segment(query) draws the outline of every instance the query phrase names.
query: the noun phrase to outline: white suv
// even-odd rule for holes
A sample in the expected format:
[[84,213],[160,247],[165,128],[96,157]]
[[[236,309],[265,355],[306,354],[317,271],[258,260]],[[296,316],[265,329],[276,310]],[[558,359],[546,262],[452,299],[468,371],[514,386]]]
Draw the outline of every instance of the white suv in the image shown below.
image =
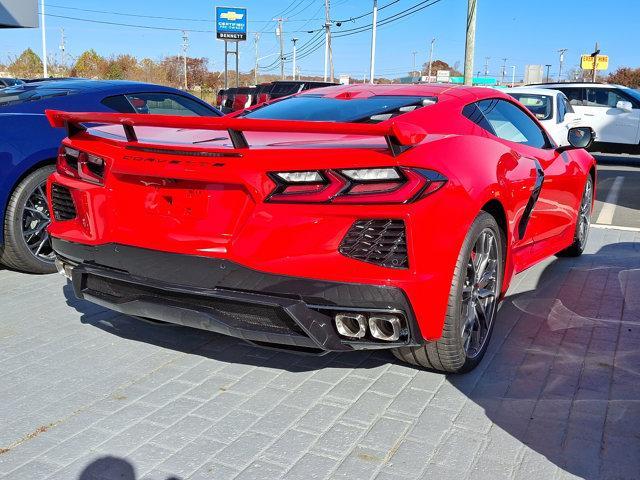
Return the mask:
[[640,92],[620,85],[591,83],[551,83],[544,84],[543,88],[558,90],[565,94],[574,110],[596,133],[596,143],[595,150],[601,149],[609,151],[638,151],[640,142]]
[[582,121],[581,117],[576,113],[567,98],[563,93],[553,89],[549,89],[525,87],[516,87],[502,90],[523,104],[527,109],[531,111],[553,139],[558,146],[564,146],[569,145],[568,138],[568,130],[573,127],[582,126],[592,126],[590,123]]

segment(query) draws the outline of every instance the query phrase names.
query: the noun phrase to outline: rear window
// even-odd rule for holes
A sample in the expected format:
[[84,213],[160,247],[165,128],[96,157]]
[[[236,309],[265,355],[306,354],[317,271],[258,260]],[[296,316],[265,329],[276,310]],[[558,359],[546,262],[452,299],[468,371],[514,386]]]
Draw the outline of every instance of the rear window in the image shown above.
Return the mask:
[[514,93],[506,92],[508,93],[526,107],[529,111],[535,115],[538,120],[550,120],[553,116],[553,100],[551,96],[537,94],[521,93]]
[[324,121],[347,122],[360,122],[375,123],[386,120],[394,116],[414,110],[421,107],[435,103],[438,100],[434,97],[402,96],[377,96],[361,99],[353,99],[345,100],[313,95],[302,95],[285,99],[256,109],[246,114],[247,118],[291,120]]
[[298,83],[288,83],[280,82],[274,84],[271,90],[272,95],[284,96],[296,93],[299,91],[302,85]]
[[74,93],[73,91],[66,89],[47,89],[39,88],[35,89],[8,88],[0,90],[0,106],[15,105],[38,100],[59,96],[65,96]]

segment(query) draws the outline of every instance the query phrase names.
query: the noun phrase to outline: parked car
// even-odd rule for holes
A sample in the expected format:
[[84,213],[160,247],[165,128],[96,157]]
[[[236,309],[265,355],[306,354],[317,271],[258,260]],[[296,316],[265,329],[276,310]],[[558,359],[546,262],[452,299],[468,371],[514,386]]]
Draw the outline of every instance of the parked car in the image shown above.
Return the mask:
[[219,89],[216,96],[216,101],[215,106],[219,108],[221,107],[223,103],[226,90],[224,89]]
[[45,109],[63,109],[71,111],[90,111],[184,115],[219,116],[219,112],[211,106],[195,97],[172,88],[135,82],[113,81],[65,80],[34,82],[0,90],[0,191],[0,242],[0,262],[12,268],[35,273],[55,272],[52,252],[46,228],[49,222],[45,184],[47,176],[54,170],[59,146],[65,134],[58,129],[51,128],[44,114]]
[[584,126],[591,126],[574,112],[573,108],[564,94],[557,90],[538,88],[530,88],[524,87],[520,88],[513,88],[503,91],[513,97],[530,110],[547,131],[558,146],[563,146],[568,145],[567,135],[570,128],[581,125]]
[[295,94],[307,90],[329,86],[335,86],[335,83],[327,82],[299,80],[297,81],[291,80],[283,81],[276,81],[272,82],[272,85],[268,92],[269,99],[274,99]]
[[0,78],[0,89],[2,88],[20,85],[26,82],[23,82],[25,81],[15,78],[9,78],[3,77],[5,78]]
[[269,93],[273,85],[272,83],[264,83],[256,86],[256,90],[252,105],[261,104],[271,99]]
[[549,83],[542,86],[561,91],[566,95],[575,112],[596,131],[596,142],[592,149],[619,152],[638,152],[640,148],[640,93],[636,90],[619,85],[592,83]]
[[[594,133],[583,127],[568,130],[571,146],[555,148],[534,115],[506,94],[491,89],[426,85],[351,85],[298,94],[233,117],[193,119],[90,113],[47,112],[53,127],[67,127],[58,169],[48,178],[53,220],[50,231],[59,270],[71,278],[77,296],[121,312],[236,336],[260,345],[277,345],[300,351],[346,351],[387,348],[408,363],[449,372],[465,372],[477,366],[486,351],[499,304],[515,274],[553,254],[581,255],[588,237],[595,182],[595,159],[585,151]],[[144,143],[145,152],[135,153],[139,141]],[[83,123],[112,125],[82,128]],[[128,139],[121,125],[129,126]]]

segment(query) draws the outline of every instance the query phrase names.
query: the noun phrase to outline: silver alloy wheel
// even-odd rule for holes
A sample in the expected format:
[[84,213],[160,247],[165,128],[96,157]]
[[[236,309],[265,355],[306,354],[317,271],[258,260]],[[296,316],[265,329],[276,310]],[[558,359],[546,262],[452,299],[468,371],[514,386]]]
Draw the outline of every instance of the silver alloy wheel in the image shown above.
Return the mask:
[[462,309],[461,313],[462,323],[461,334],[464,348],[467,358],[474,358],[481,352],[488,337],[496,311],[499,283],[498,275],[499,271],[498,245],[495,233],[490,228],[485,228],[478,237],[472,249],[468,263],[462,294]]
[[579,223],[577,232],[579,245],[583,248],[586,243],[591,221],[591,209],[593,194],[593,187],[591,179],[589,177],[586,183],[585,189],[578,214],[578,221]]
[[47,196],[45,192],[46,186],[46,182],[37,186],[32,192],[25,203],[22,218],[22,234],[24,242],[31,252],[38,260],[46,262],[53,262],[54,256],[49,235],[46,229],[50,222],[50,217]]

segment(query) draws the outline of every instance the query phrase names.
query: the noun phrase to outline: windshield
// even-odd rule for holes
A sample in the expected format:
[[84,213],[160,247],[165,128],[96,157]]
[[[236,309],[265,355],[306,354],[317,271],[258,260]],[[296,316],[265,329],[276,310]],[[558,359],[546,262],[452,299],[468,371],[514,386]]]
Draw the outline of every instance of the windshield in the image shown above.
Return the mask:
[[622,90],[627,94],[637,100],[640,101],[640,91],[636,89],[626,88],[628,87],[623,87]]
[[386,120],[392,117],[436,102],[436,98],[430,97],[404,96],[374,96],[369,98],[344,100],[313,95],[303,95],[285,99],[259,108],[244,115],[249,118],[291,120],[350,122],[365,122],[374,123]]
[[507,92],[526,107],[530,111],[535,115],[538,120],[550,120],[553,116],[553,100],[551,96],[537,94],[521,93],[513,93]]
[[65,96],[74,92],[66,89],[48,89],[40,88],[34,89],[14,88],[10,87],[0,91],[0,106],[14,105],[37,100],[59,96]]

